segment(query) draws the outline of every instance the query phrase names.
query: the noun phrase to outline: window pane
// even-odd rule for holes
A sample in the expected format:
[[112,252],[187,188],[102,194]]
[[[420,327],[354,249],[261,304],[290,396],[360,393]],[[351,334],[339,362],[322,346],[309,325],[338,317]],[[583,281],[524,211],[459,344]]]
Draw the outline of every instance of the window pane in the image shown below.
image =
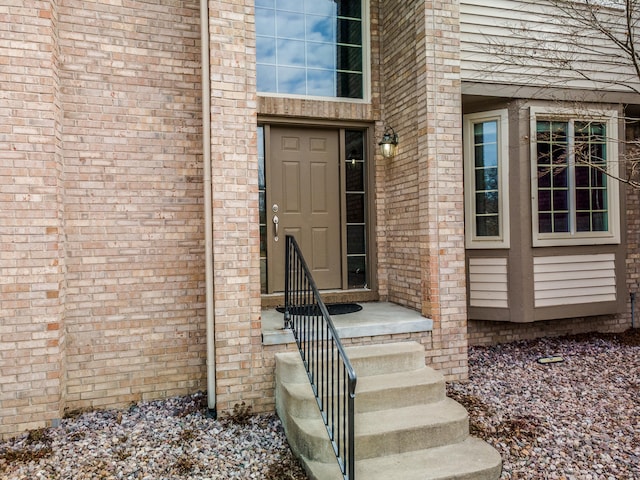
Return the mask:
[[476,217],[476,232],[477,236],[483,237],[494,236],[499,236],[500,233],[499,228],[499,218],[496,214],[492,216],[480,216]]
[[267,241],[266,239],[267,237],[266,226],[261,226],[260,229],[260,256],[265,258],[267,254],[267,250],[266,245]]
[[259,223],[262,224],[266,224],[266,201],[265,192],[261,191],[260,193],[259,191]]
[[362,288],[366,286],[366,275],[365,256],[349,256],[348,259],[348,278],[349,288]]
[[596,212],[592,214],[592,231],[607,231],[609,227],[608,226],[608,216],[607,212]]
[[568,122],[557,122],[553,121],[551,125],[551,141],[555,143],[566,143],[567,139],[568,126]]
[[569,207],[568,202],[568,190],[553,190],[553,211],[564,210],[568,210]]
[[294,39],[304,41],[305,39],[305,14],[279,11],[276,14],[276,21],[277,37],[284,39]]
[[262,58],[263,64],[276,64],[276,44],[274,38],[264,37],[263,41],[259,42],[258,49],[259,50],[258,55]]
[[551,165],[551,148],[549,143],[538,143],[537,148],[538,161],[538,165]]
[[352,159],[363,160],[364,158],[364,136],[362,131],[347,130],[345,133],[345,140],[347,156],[348,160]]
[[341,44],[362,45],[362,24],[360,20],[338,19],[337,30],[337,42]]
[[277,9],[293,11],[302,12],[304,11],[304,3],[299,0],[276,0],[276,7]]
[[476,194],[476,214],[498,214],[498,192],[481,192]]
[[[271,9],[263,9],[256,7],[256,36],[265,36],[274,37],[276,30],[276,22],[275,11]],[[264,40],[260,40],[258,43],[262,42]]]
[[336,2],[326,0],[322,1],[316,0],[304,0],[304,7],[305,11],[309,14],[316,14],[329,16],[336,17]]
[[362,49],[359,47],[346,46],[342,45],[338,45],[337,50],[337,68],[340,70],[354,72],[362,72]]
[[346,200],[347,222],[350,223],[364,223],[365,219],[365,215],[364,194],[346,194]]
[[549,142],[551,139],[551,122],[547,121],[537,121],[536,126],[537,130],[536,135],[537,142]]
[[567,150],[564,145],[560,145],[552,144],[551,149],[551,162],[555,165],[564,165],[568,163]]
[[583,210],[587,211],[590,210],[590,199],[589,190],[582,189],[576,191],[576,210]]
[[558,188],[566,188],[568,185],[568,169],[565,167],[560,167],[558,168],[553,168],[551,172],[552,172],[551,178],[553,187]]
[[278,91],[286,91],[295,94],[306,94],[306,80],[305,69],[299,68],[293,68],[281,67],[277,69],[278,81]]
[[552,233],[552,223],[551,219],[552,217],[550,213],[539,213],[538,218],[538,225],[540,233]]
[[474,124],[474,144],[497,143],[497,121],[488,121]]
[[335,68],[335,48],[333,45],[324,43],[318,43],[308,42],[306,46],[307,50],[306,54],[307,62],[307,66],[310,68],[320,68],[328,70],[327,74],[329,75],[333,83],[334,72]]
[[261,293],[263,294],[267,293],[267,262],[266,258],[261,258],[260,261],[260,265],[261,287]]
[[547,188],[551,186],[551,178],[552,176],[550,167],[538,167],[538,188]]
[[490,166],[497,167],[498,160],[497,147],[496,143],[483,144],[485,145],[476,146],[476,165]]
[[591,214],[588,212],[578,212],[576,215],[576,230],[579,232],[587,232],[591,231]]
[[476,169],[476,190],[498,190],[498,168],[485,168],[483,169]]
[[338,15],[342,17],[362,18],[361,6],[361,2],[358,0],[342,0],[337,2],[338,4]]
[[569,232],[569,213],[554,213],[553,216],[554,223],[553,226],[553,232]]
[[585,166],[575,166],[575,181],[576,187],[588,187],[590,184],[590,168]]
[[551,195],[551,190],[542,190],[538,192],[538,210],[541,212],[548,212],[552,210]]
[[591,201],[592,201],[591,206],[591,210],[603,210],[607,209],[606,196],[606,190],[602,189],[592,190]]
[[[277,45],[278,53],[278,63],[282,66],[304,66],[306,57],[305,54],[305,42],[301,41],[287,40],[279,40]],[[304,76],[304,70],[301,70]]]
[[257,64],[257,87],[259,91],[277,91],[277,83],[276,66],[270,66]]
[[307,76],[308,94],[318,96],[334,96],[336,90],[335,85],[335,79],[331,70],[314,70],[308,69]]
[[354,98],[363,98],[364,93],[363,68],[363,26],[361,16],[361,0],[261,0],[256,3],[255,14],[256,20],[257,87],[259,92],[268,92],[303,95]]
[[362,98],[363,94],[363,79],[361,74],[347,73],[338,72],[337,75],[337,97],[354,98]]
[[265,163],[264,140],[264,128],[260,125],[257,130],[257,139],[259,171],[259,189],[264,191],[266,182],[265,181]]
[[357,161],[354,163],[347,160],[346,171],[346,190],[352,192],[360,192],[364,191],[364,163]]
[[329,43],[333,48],[335,45],[336,34],[335,29],[335,20],[330,17],[326,17],[307,15],[307,40],[311,41]]
[[347,254],[364,254],[366,250],[365,249],[365,227],[360,225],[347,225]]

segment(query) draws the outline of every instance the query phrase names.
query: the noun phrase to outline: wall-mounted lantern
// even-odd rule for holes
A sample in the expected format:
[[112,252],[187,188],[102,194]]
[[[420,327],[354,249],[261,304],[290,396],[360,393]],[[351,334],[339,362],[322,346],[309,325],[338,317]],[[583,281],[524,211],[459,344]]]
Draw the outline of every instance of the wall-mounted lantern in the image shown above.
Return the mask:
[[398,142],[398,136],[395,132],[392,127],[386,127],[381,140],[379,144],[381,152],[384,158],[391,158],[395,156],[397,148]]

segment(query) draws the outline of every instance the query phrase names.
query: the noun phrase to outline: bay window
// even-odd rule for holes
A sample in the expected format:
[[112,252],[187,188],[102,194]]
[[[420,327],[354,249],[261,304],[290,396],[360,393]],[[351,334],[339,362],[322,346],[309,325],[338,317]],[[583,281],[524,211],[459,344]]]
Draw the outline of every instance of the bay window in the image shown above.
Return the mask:
[[533,215],[533,245],[538,246],[619,243],[619,235],[618,164],[617,151],[617,114],[612,110],[605,115],[581,116],[561,115],[545,109],[531,108],[532,203]]

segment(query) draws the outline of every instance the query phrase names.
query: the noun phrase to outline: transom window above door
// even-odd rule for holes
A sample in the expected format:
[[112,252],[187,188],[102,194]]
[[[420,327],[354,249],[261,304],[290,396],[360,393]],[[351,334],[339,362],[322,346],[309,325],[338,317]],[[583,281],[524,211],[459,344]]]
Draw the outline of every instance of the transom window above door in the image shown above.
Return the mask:
[[363,0],[255,0],[257,58],[257,89],[259,93],[268,93],[306,96],[363,99],[365,90],[363,42]]

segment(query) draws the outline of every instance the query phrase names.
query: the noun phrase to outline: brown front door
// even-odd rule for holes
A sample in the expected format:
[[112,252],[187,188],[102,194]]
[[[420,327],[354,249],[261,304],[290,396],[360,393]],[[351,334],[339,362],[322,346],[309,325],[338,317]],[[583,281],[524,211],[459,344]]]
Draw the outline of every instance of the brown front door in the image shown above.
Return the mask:
[[[290,234],[295,236],[319,289],[341,289],[341,257],[339,149],[339,132],[335,130],[271,126],[270,131],[267,176],[267,207],[268,269],[270,292],[284,291],[284,261],[285,235]],[[277,216],[277,228],[274,220]]]

